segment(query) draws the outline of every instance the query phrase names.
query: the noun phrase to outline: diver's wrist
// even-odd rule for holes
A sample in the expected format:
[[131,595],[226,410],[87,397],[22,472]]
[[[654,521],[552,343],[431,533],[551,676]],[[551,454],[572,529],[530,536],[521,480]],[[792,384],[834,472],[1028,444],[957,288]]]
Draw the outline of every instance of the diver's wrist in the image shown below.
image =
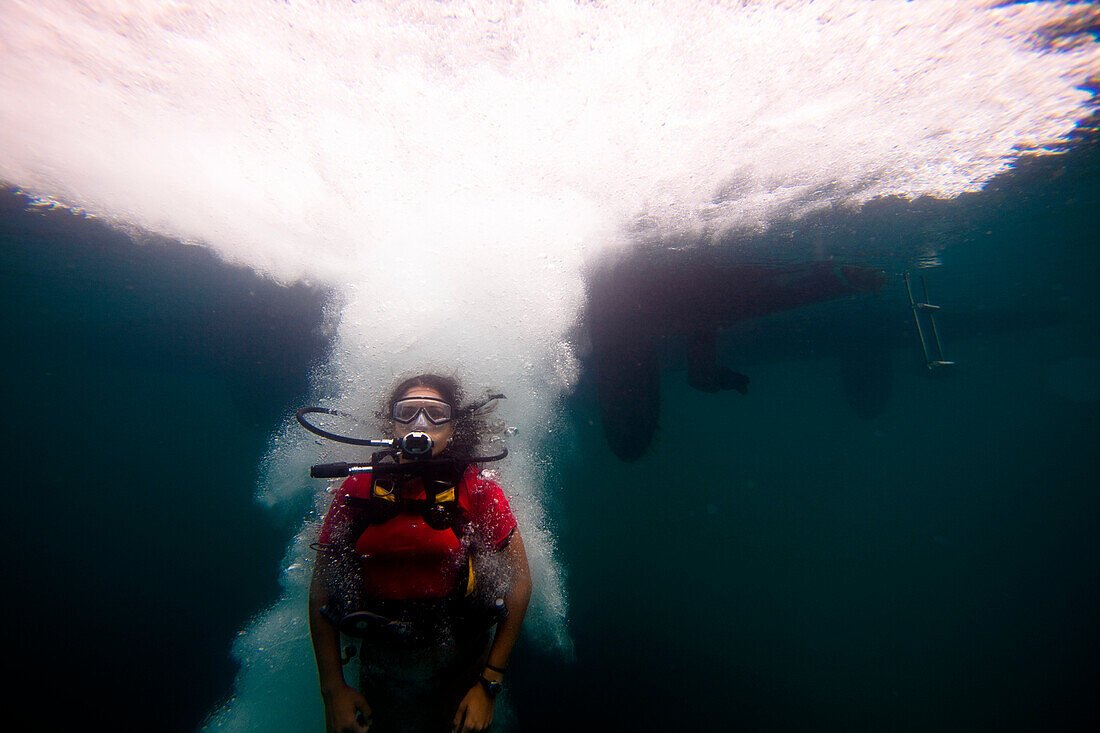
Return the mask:
[[499,680],[489,680],[484,673],[478,678],[478,682],[491,699],[495,699],[499,693],[503,690],[503,683]]
[[326,684],[322,684],[320,687],[321,696],[325,699],[331,699],[332,697],[351,688],[342,677],[338,680],[333,680]]
[[491,682],[501,682],[504,676],[502,671],[496,668],[486,665],[480,675]]

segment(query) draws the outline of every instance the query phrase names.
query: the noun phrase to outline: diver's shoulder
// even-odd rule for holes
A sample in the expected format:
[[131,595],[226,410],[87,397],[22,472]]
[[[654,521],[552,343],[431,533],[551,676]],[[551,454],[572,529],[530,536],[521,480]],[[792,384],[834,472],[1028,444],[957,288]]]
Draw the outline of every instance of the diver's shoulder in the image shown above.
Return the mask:
[[497,472],[490,468],[481,467],[472,464],[466,468],[463,478],[465,483],[471,492],[481,492],[490,491],[494,489],[499,489],[498,476]]

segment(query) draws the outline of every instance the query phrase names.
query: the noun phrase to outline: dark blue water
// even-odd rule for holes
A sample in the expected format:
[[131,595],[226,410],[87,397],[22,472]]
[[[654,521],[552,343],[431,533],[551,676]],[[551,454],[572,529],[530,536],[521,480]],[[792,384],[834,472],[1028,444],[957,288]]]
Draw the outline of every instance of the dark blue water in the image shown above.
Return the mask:
[[[568,435],[560,436],[549,501],[570,596],[574,660],[524,640],[512,663],[510,700],[520,730],[1085,730],[1096,715],[1091,672],[1100,649],[1097,520],[1098,359],[1097,145],[1086,142],[1067,155],[1028,165],[963,201],[902,206],[887,217],[870,211],[814,223],[825,237],[851,239],[853,251],[889,253],[883,241],[903,241],[944,221],[940,267],[926,271],[953,372],[928,377],[899,276],[907,263],[881,256],[892,278],[878,296],[816,306],[739,326],[720,338],[721,360],[753,378],[749,394],[708,395],[688,389],[676,338],[665,344],[660,431],[646,456],[634,465],[618,462],[604,443],[590,370],[568,402]],[[46,730],[101,725],[117,730],[192,730],[232,691],[231,641],[247,620],[277,598],[280,559],[301,518],[273,515],[253,501],[257,470],[272,429],[307,397],[309,368],[325,357],[321,292],[277,286],[194,247],[154,240],[139,242],[66,212],[27,212],[23,197],[7,190],[0,198],[6,462],[11,476],[2,534],[9,578],[3,645],[16,681],[8,696],[39,715]],[[860,418],[841,379],[841,356],[860,349],[891,369],[882,412]]]

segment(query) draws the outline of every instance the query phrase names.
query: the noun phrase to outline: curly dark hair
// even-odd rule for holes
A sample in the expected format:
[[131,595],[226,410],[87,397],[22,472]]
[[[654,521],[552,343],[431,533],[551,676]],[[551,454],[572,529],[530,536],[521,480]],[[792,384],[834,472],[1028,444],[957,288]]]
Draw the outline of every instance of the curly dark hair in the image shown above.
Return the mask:
[[492,410],[484,408],[484,402],[480,405],[465,405],[465,393],[456,378],[433,374],[420,374],[401,381],[392,389],[381,414],[385,418],[383,429],[387,437],[392,437],[392,423],[388,420],[392,412],[393,404],[410,390],[416,387],[426,387],[438,392],[441,396],[453,409],[453,437],[442,455],[452,455],[456,457],[468,457],[474,455],[475,450],[489,431],[489,427],[482,416]]

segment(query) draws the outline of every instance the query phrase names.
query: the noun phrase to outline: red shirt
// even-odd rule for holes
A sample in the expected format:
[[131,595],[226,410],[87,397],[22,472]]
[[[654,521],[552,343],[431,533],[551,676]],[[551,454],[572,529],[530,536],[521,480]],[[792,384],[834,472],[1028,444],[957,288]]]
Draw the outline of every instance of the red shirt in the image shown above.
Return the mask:
[[[358,538],[348,537],[357,510],[345,506],[345,496],[370,497],[371,474],[358,474],[345,480],[336,493],[324,520],[319,539],[319,543],[353,546],[360,559],[363,597],[389,599],[428,599],[445,597],[453,591],[470,550],[497,550],[506,545],[516,527],[516,522],[503,492],[497,483],[472,466],[467,469],[457,489],[456,500],[465,513],[471,527],[460,540],[451,529],[437,530],[430,528],[420,514],[402,513],[385,522],[367,527]],[[422,485],[415,495],[404,494],[408,499],[424,499]]]

